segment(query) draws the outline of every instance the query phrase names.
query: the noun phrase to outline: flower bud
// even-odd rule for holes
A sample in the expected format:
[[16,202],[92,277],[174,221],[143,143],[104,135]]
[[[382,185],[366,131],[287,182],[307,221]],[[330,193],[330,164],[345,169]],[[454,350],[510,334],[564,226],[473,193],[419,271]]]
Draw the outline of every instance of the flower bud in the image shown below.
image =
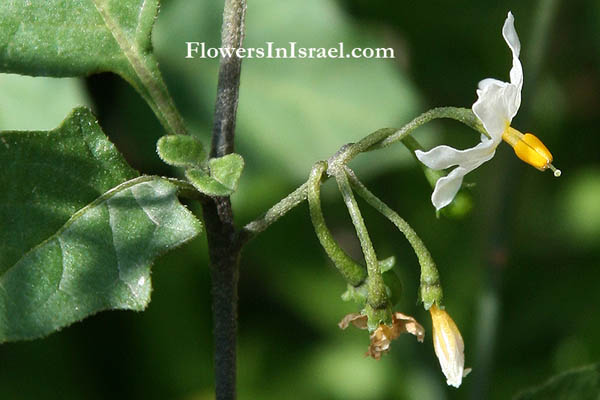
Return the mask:
[[446,311],[439,309],[435,304],[429,310],[432,318],[434,350],[439,361],[443,372],[447,379],[447,384],[455,387],[459,387],[465,374],[464,367],[464,343],[461,335],[455,323]]

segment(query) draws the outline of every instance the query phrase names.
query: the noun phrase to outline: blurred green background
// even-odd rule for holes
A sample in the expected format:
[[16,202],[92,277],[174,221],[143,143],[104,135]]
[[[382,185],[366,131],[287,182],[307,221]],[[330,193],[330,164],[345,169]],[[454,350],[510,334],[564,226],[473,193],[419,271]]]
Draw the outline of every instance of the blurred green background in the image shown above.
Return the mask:
[[[459,390],[447,387],[432,348],[430,316],[416,303],[418,264],[404,238],[385,220],[361,203],[379,258],[396,255],[405,293],[396,309],[415,316],[428,330],[423,345],[407,335],[394,342],[390,353],[378,361],[364,358],[369,339],[364,331],[337,329],[337,321],[357,307],[340,299],[345,285],[324,255],[313,232],[304,203],[248,245],[241,260],[239,322],[239,399],[505,399],[562,371],[600,360],[600,296],[597,285],[600,280],[600,135],[600,3],[595,0],[412,2],[342,0],[258,1],[248,4],[246,47],[258,47],[271,40],[282,47],[292,40],[305,47],[331,47],[343,40],[346,47],[394,47],[395,60],[245,60],[243,65],[236,149],[245,157],[247,166],[233,201],[239,225],[250,221],[305,180],[313,163],[334,153],[341,146],[384,126],[398,127],[432,106],[472,106],[478,81],[489,76],[507,81],[511,57],[500,33],[507,11],[512,9],[521,41],[525,80],[522,107],[512,126],[538,135],[552,152],[564,175],[559,179],[521,163],[503,143],[494,158],[466,178],[477,185],[469,192],[474,206],[465,218],[437,218],[429,199],[431,190],[417,166],[401,144],[377,153],[361,155],[352,165],[370,188],[411,223],[428,245],[440,268],[447,309],[463,332],[467,365],[474,369]],[[204,400],[213,398],[210,280],[204,236],[159,260],[153,268],[153,301],[145,313],[107,311],[39,341],[0,345],[0,399],[100,399],[111,398]],[[163,131],[141,98],[123,81],[108,73],[81,80],[28,78],[0,74],[0,129],[53,129],[75,104],[88,104],[94,109],[104,129],[134,167],[148,174],[177,174],[159,161],[154,148]],[[167,84],[193,132],[209,144],[218,60],[184,60],[186,41],[206,42],[211,48],[219,45],[222,3],[213,1],[164,0],[154,33],[154,43]],[[323,187],[324,210],[331,229],[344,247],[358,258],[360,250],[347,214],[332,182]],[[430,124],[415,135],[428,147],[440,142],[470,148],[479,138],[455,121]]]

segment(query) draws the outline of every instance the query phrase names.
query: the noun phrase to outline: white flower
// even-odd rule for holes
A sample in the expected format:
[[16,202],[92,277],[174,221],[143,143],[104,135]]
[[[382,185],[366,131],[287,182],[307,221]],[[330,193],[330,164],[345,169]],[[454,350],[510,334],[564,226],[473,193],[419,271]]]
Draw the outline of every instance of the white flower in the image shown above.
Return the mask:
[[432,320],[434,349],[443,372],[447,379],[447,384],[458,388],[462,382],[462,378],[466,376],[470,371],[470,369],[464,369],[464,343],[460,332],[452,319],[447,312],[438,308],[434,304],[430,309]]
[[445,145],[436,147],[426,152],[417,150],[415,154],[419,160],[430,168],[440,170],[456,166],[448,175],[438,180],[431,198],[433,204],[438,210],[451,203],[461,186],[464,176],[494,156],[496,148],[503,139],[513,146],[519,158],[541,170],[549,168],[555,171],[555,175],[560,175],[560,171],[554,169],[551,163],[552,157],[549,151],[536,137],[529,133],[524,135],[509,126],[521,105],[521,92],[523,84],[523,70],[519,59],[520,47],[520,42],[514,26],[514,16],[509,12],[502,30],[502,34],[512,53],[513,59],[512,67],[510,71],[510,82],[504,82],[490,78],[480,81],[477,90],[478,100],[472,105],[472,110],[481,122],[490,136],[481,135],[481,142],[472,148],[464,150],[458,150]]

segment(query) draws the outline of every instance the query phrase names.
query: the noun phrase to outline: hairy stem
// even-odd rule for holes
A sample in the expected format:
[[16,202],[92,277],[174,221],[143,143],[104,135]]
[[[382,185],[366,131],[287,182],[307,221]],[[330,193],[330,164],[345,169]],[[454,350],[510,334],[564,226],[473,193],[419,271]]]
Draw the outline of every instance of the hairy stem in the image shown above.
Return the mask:
[[[219,157],[234,152],[234,139],[242,60],[235,55],[231,57],[222,57],[220,61],[216,102],[213,126],[211,157]],[[221,40],[223,48],[241,48],[243,44],[245,23],[246,0],[225,0]]]
[[336,168],[334,165],[333,170],[336,181],[356,230],[367,266],[368,282],[368,304],[374,309],[381,309],[388,307],[388,301],[384,283],[381,274],[379,263],[363,218],[351,188],[348,178],[343,168]]
[[439,279],[439,273],[435,263],[430,253],[423,242],[411,226],[393,210],[365,187],[362,183],[356,176],[353,171],[346,167],[347,176],[352,187],[361,198],[392,222],[405,237],[413,249],[418,259],[421,269],[420,296],[427,311],[435,302],[440,307],[442,304],[442,290]]
[[356,262],[349,256],[344,251],[337,243],[327,227],[321,206],[320,197],[320,189],[322,176],[327,167],[327,163],[318,161],[312,169],[308,183],[308,199],[311,218],[316,234],[323,248],[336,267],[346,280],[350,284],[355,287],[359,286],[365,281],[367,274],[364,267]]
[[[451,107],[442,107],[427,111],[411,121],[400,129],[392,128],[382,128],[370,134],[356,143],[343,146],[335,155],[328,160],[328,165],[337,164],[346,164],[362,152],[380,149],[405,139],[417,128],[435,119],[444,118],[454,119],[470,127],[480,133],[487,134],[484,129],[470,109]],[[240,240],[242,244],[266,229],[289,211],[307,199],[308,182],[306,182],[272,207],[260,217],[244,226],[240,234]],[[329,175],[333,173],[328,170]]]
[[256,235],[262,232],[293,208],[307,199],[307,194],[308,182],[305,182],[291,193],[277,203],[259,218],[245,225],[240,234],[240,242],[245,243],[246,242]]
[[[203,202],[203,212],[206,228],[211,266],[215,354],[215,387],[217,400],[232,400],[236,398],[236,363],[238,283],[238,271],[240,248],[235,231],[233,213],[229,197],[216,197]],[[220,61],[212,136],[211,157],[221,157],[234,151],[235,127],[241,69],[241,60],[235,54],[231,57],[222,57]],[[222,30],[222,47],[241,47],[243,42],[246,0],[225,0]]]

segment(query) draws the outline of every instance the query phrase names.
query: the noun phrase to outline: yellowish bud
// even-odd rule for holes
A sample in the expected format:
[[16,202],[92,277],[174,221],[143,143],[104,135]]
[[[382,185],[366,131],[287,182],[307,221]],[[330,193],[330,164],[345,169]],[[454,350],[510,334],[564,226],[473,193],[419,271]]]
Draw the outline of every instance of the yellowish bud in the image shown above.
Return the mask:
[[507,125],[502,137],[502,139],[512,146],[518,158],[527,163],[542,171],[547,169],[551,169],[556,177],[561,176],[561,171],[557,169],[552,165],[553,157],[552,155],[545,145],[534,135],[530,133],[523,134],[517,130]]
[[429,310],[432,318],[434,350],[443,372],[447,379],[447,384],[455,387],[459,387],[463,378],[471,369],[464,370],[464,343],[461,334],[453,320],[445,310],[441,310],[437,306],[433,305]]

